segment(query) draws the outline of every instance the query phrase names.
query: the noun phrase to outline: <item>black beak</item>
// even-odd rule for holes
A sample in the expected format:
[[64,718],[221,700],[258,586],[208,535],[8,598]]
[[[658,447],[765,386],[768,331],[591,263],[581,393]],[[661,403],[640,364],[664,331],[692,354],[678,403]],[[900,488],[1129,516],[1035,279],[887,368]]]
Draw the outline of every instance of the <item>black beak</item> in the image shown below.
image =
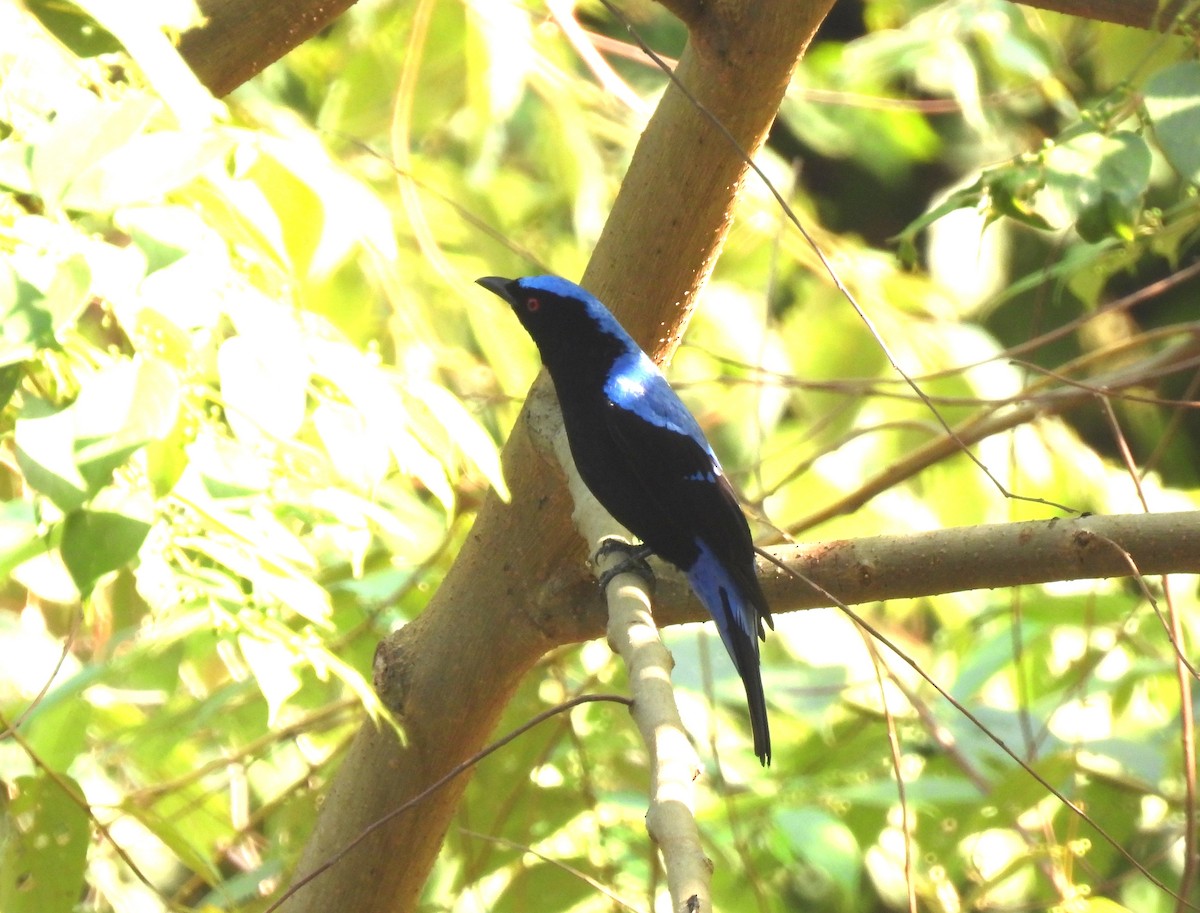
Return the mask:
[[510,289],[515,280],[506,279],[502,277],[490,276],[477,279],[475,283],[490,291],[511,305],[515,304],[513,295]]

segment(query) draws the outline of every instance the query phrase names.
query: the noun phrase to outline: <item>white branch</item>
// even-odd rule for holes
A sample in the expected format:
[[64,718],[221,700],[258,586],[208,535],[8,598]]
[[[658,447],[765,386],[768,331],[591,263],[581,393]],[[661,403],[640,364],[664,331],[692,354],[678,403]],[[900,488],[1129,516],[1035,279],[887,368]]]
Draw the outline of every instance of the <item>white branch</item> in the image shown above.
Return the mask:
[[[648,749],[651,778],[647,830],[660,848],[674,909],[711,910],[710,887],[712,863],[704,854],[694,816],[694,783],[702,767],[682,724],[671,681],[672,657],[662,642],[652,616],[650,597],[645,581],[633,573],[621,573],[609,583],[606,593],[608,605],[607,641],[626,665],[633,701],[632,716]],[[563,468],[574,504],[573,521],[594,555],[601,541],[614,536],[628,541],[630,537],[597,502],[580,478],[572,460],[553,387],[543,374],[526,403],[530,434],[537,447],[552,454]],[[620,560],[619,554],[612,554],[595,563],[597,577]]]

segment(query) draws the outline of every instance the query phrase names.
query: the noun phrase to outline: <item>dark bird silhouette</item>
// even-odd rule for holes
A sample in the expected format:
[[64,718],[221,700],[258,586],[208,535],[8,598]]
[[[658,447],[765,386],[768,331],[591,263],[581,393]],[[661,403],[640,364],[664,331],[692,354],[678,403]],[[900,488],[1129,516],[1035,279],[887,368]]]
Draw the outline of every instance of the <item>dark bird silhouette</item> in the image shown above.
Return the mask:
[[694,592],[710,613],[746,690],[756,755],[767,766],[771,756],[768,722],[760,669],[759,638],[765,638],[763,621],[771,625],[770,611],[756,575],[753,544],[747,521],[712,449],[696,421],[653,362],[598,299],[571,281],[549,275],[515,279],[484,277],[476,282],[509,303],[537,346],[557,392],[570,449],[581,479],[604,508],[656,555],[682,570]]

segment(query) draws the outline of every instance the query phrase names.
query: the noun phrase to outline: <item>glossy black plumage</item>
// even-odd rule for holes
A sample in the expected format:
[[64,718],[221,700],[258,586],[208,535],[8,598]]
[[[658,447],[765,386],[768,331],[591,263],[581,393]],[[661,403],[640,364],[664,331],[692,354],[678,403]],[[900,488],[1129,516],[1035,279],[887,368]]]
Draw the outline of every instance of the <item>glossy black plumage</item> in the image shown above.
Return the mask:
[[700,427],[657,368],[599,300],[575,284],[553,275],[511,280],[488,276],[477,282],[508,302],[536,343],[556,388],[572,455],[583,482],[611,515],[660,557],[680,568],[713,619],[746,689],[757,757],[768,765],[771,753],[767,716],[759,666],[759,639],[765,636],[762,623],[771,624],[770,612],[756,576],[752,538],[738,501]]

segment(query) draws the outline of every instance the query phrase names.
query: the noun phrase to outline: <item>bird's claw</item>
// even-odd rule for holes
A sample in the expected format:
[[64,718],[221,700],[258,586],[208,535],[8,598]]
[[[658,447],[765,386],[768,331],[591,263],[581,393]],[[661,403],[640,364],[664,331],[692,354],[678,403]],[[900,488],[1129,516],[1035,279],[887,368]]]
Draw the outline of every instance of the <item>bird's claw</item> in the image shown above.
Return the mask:
[[597,550],[593,560],[598,563],[616,552],[622,556],[616,565],[600,574],[598,579],[601,589],[607,589],[608,584],[620,574],[633,573],[641,576],[652,593],[655,583],[655,576],[646,559],[653,551],[648,545],[633,545],[615,537],[611,537],[603,540]]

